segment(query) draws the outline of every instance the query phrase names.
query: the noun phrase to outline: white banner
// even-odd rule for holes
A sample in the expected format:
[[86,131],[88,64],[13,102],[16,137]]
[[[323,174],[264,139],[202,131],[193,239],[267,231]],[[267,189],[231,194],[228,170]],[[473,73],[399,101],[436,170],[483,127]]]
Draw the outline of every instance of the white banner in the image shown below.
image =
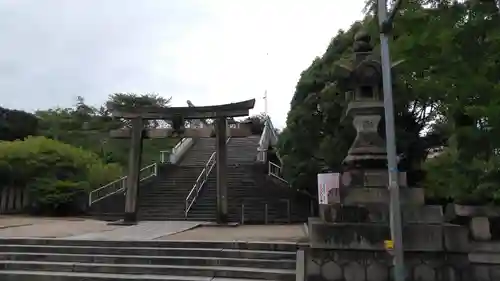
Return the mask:
[[339,182],[340,178],[339,173],[324,173],[322,174],[318,174],[317,176],[318,188],[318,197],[319,203],[320,205],[327,204],[328,204],[328,196],[329,192],[333,189],[338,189],[339,187]]

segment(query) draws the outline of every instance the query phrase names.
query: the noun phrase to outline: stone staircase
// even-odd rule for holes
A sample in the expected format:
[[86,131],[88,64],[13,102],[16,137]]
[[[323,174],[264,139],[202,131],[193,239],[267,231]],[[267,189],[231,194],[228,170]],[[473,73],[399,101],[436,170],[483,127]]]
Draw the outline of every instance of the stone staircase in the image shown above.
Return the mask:
[[[185,199],[192,188],[203,167],[215,150],[216,138],[200,138],[186,154],[178,165],[164,165],[160,168],[158,177],[154,185],[144,186],[139,189],[139,220],[185,220],[184,209],[185,211]],[[233,165],[236,163],[254,163],[256,155],[259,137],[252,136],[245,138],[234,138],[229,140],[228,145],[228,165]],[[207,205],[204,201],[198,209],[199,211],[189,215],[188,219],[192,220],[207,221],[213,221],[216,219],[215,196]],[[210,175],[210,181],[216,182],[216,168],[215,166]],[[197,201],[194,206],[198,205]]]
[[165,241],[106,241],[47,239],[0,239],[0,281],[55,281],[104,280],[108,281],[125,280],[141,280],[145,281],[164,280],[220,281],[225,280],[275,280],[290,281],[296,279],[296,253],[297,245],[293,243],[281,243],[277,244],[244,242]]
[[[179,165],[165,164],[158,165],[158,176],[155,178],[146,182],[141,182],[138,198],[139,210],[138,216],[139,220],[184,220],[184,200],[189,193],[205,164],[215,150],[216,138],[199,138],[180,160]],[[123,193],[119,193],[108,197],[92,205],[88,212],[92,217],[105,220],[117,220],[123,218],[123,214],[125,206],[125,197]],[[213,220],[212,217],[205,217],[201,216],[199,220]]]
[[[138,216],[139,220],[185,220],[184,209],[185,211],[185,199],[192,187],[202,168],[197,166],[188,166],[164,165],[160,167],[158,179],[155,184],[141,187],[138,198],[139,210]],[[194,218],[201,221],[212,221],[216,217],[211,213],[204,213]]]
[[[228,207],[229,219],[231,222],[250,223],[277,223],[306,222],[309,215],[308,199],[294,191],[289,189],[288,186],[278,184],[268,177],[262,169],[262,165],[256,164],[244,164],[242,165],[230,165],[228,168]],[[188,218],[193,219],[204,216],[209,213],[213,213],[216,208],[216,192],[217,181],[214,173],[209,178],[196,203],[189,213]]]
[[228,151],[227,158],[228,156],[227,164],[229,165],[240,164],[244,164],[255,163],[257,154],[257,149],[259,144],[260,136],[250,136],[245,138],[231,138],[228,144]]
[[[245,138],[231,138],[227,144],[228,154],[228,164],[236,164],[253,163],[256,159],[258,143],[260,139],[260,136],[250,136]],[[201,138],[196,140],[195,144],[193,146],[182,158],[179,164],[181,166],[203,167],[209,159],[212,154],[216,151],[216,138]]]
[[[200,138],[195,141],[193,146],[188,150],[179,163],[180,166],[186,166],[203,167],[209,159],[212,154],[216,151],[216,138]],[[193,179],[193,185],[196,178],[198,175]]]
[[[256,223],[274,223],[303,222],[307,221],[308,210],[303,210],[308,203],[294,198],[295,194],[286,186],[281,185],[268,177],[264,165],[255,163],[260,136],[252,136],[245,138],[231,138],[228,143],[228,201],[229,219],[233,222]],[[163,164],[158,166],[158,175],[147,182],[142,182],[139,191],[138,204],[139,210],[138,219],[143,221],[148,220],[185,220],[185,199],[191,190],[204,166],[215,150],[216,138],[200,138],[181,159],[179,165]],[[189,213],[187,219],[195,221],[216,221],[216,165],[212,171],[196,202]],[[93,206],[94,217],[110,220],[122,219],[123,214],[125,197],[122,193],[108,197]]]

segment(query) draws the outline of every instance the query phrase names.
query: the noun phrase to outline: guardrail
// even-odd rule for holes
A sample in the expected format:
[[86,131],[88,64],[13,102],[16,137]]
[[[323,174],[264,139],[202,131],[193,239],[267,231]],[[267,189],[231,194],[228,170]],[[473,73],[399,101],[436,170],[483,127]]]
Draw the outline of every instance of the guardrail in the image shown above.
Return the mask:
[[268,175],[271,176],[272,176],[288,184],[288,182],[283,178],[282,177],[282,168],[278,165],[270,161],[268,163]]
[[164,150],[160,151],[160,162],[163,163],[170,163],[175,164],[180,157],[180,154],[187,152],[185,150],[188,146],[192,144],[193,139],[191,138],[183,138],[170,150]]
[[[198,177],[195,183],[187,196],[185,200],[185,217],[187,217],[189,211],[193,205],[196,201],[201,190],[205,183],[208,179],[209,175],[216,163],[216,152],[213,152]],[[231,137],[228,137],[226,144],[230,141]]]
[[266,122],[268,123],[269,127],[270,130],[273,138],[272,139],[271,144],[275,146],[278,140],[278,135],[276,130],[269,116],[267,114]]
[[[267,114],[264,119],[264,128],[261,135],[259,142],[259,146],[257,149],[257,160],[260,162],[267,162],[267,152],[270,145],[276,147],[278,140],[278,135],[274,126],[269,116]],[[277,158],[281,161],[280,157],[277,152]]]
[[[89,206],[102,200],[112,195],[120,193],[126,193],[126,184],[128,176],[125,176],[120,178],[101,187],[94,190],[89,193],[89,201],[88,199]],[[154,176],[157,176],[157,165],[158,164],[154,163],[145,167],[140,170],[139,177],[141,182]]]

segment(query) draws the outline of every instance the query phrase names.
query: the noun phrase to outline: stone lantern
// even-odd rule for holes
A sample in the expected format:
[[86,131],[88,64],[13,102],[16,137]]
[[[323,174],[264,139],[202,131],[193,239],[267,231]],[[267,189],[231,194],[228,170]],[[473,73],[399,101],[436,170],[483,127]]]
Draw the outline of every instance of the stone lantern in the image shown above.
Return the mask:
[[385,168],[387,160],[385,142],[379,134],[379,125],[384,112],[382,89],[382,72],[380,62],[373,57],[370,42],[370,36],[365,33],[358,33],[355,38],[354,51],[354,59],[348,76],[346,77],[349,90],[347,97],[349,102],[346,114],[352,118],[354,126],[357,132],[356,137],[344,161],[345,166],[350,169],[355,168]]
[[[353,48],[353,57],[349,65],[337,65],[342,82],[346,87],[346,98],[348,102],[346,113],[346,117],[351,118],[357,134],[343,162],[343,169],[341,177],[341,187],[375,187],[386,188],[388,182],[386,145],[380,125],[384,115],[384,109],[382,83],[382,70],[379,58],[373,54],[373,48],[370,43],[371,37],[366,32],[359,32],[355,37]],[[406,186],[406,172],[400,172],[400,186]],[[341,202],[340,198],[331,198],[335,202]],[[346,193],[340,191],[339,196]]]

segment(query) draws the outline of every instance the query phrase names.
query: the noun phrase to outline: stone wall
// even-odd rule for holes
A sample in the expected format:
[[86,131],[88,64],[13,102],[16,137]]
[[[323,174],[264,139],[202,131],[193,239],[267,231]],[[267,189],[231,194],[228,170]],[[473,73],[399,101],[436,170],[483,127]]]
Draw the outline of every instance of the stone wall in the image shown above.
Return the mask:
[[[392,257],[389,251],[378,250],[363,251],[357,250],[338,250],[318,249],[303,247],[297,252],[297,280],[324,281],[392,281]],[[445,252],[435,253],[409,251],[405,252],[405,259],[408,281],[500,281],[500,243],[489,243],[480,243],[473,246],[471,253],[449,253]]]
[[[392,257],[390,253],[386,251],[334,250],[306,248],[298,251],[303,251],[304,259],[303,269],[298,270],[298,272],[303,272],[304,276],[302,280],[320,281],[387,281],[392,280]],[[405,252],[405,259],[408,281],[436,281],[440,280],[444,281],[475,280],[470,277],[472,277],[467,254],[455,253],[447,253]]]
[[[392,252],[386,249],[381,241],[390,235],[381,223],[378,227],[373,225],[365,224],[320,223],[320,218],[309,219],[309,243],[302,245],[297,254],[297,280],[348,281],[392,281]],[[409,281],[500,281],[500,242],[494,241],[472,241],[471,231],[467,227],[449,224],[440,225],[412,225],[411,223],[404,226],[405,264]]]
[[446,208],[446,218],[448,222],[464,225],[469,228],[472,240],[477,241],[483,241],[500,240],[500,207],[491,205],[479,206],[471,206],[455,204],[449,204]]

